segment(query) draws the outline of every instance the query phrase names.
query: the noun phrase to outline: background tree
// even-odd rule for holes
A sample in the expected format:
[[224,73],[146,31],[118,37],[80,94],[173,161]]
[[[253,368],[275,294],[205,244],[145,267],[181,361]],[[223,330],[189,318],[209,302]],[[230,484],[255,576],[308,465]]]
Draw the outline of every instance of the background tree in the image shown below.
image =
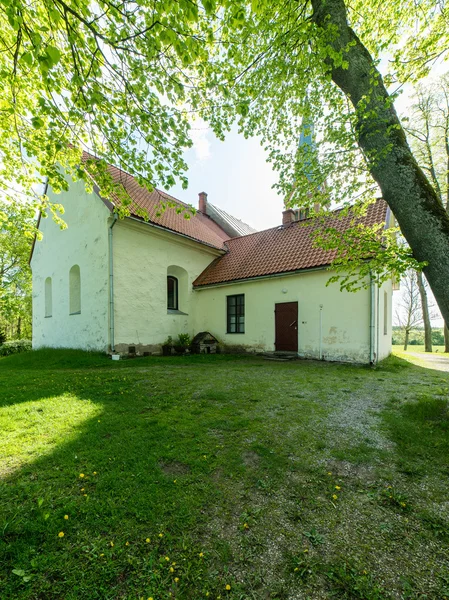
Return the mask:
[[31,271],[28,263],[32,240],[29,233],[34,214],[33,210],[27,205],[14,204],[0,199],[0,327],[9,339],[31,338]]
[[[410,137],[413,150],[419,163],[428,176],[444,208],[449,212],[449,76],[447,75],[430,85],[419,87],[415,96],[410,116],[407,120],[406,130]],[[445,322],[444,330],[445,352],[449,352],[449,330]]]
[[425,280],[421,271],[416,271],[416,280],[419,292],[421,304],[421,308],[422,320],[424,328],[424,340],[425,352],[432,352],[432,329],[429,308],[427,293],[426,288],[426,284]]
[[416,273],[413,269],[409,269],[404,275],[401,281],[401,298],[396,310],[396,322],[404,333],[404,352],[408,348],[410,333],[413,329],[422,324],[423,320],[422,314],[420,293],[417,280]]

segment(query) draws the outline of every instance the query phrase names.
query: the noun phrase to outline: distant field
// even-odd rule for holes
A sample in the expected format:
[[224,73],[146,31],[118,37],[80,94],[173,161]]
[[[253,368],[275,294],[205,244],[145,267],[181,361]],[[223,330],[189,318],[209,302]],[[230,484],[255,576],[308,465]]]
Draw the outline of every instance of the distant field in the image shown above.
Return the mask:
[[[409,345],[406,353],[413,352],[411,353],[421,352],[425,352],[425,348],[424,345]],[[449,357],[449,353],[444,353],[444,346],[437,346],[435,345],[432,347],[433,353],[444,354]],[[404,352],[403,345],[393,345],[392,348],[394,352]]]

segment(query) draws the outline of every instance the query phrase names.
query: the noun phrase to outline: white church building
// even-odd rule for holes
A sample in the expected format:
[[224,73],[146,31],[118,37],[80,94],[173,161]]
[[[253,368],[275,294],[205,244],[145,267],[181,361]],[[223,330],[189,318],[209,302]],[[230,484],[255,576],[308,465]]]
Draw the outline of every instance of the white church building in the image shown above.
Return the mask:
[[[217,338],[224,351],[255,352],[288,352],[307,358],[373,363],[389,355],[391,350],[392,320],[392,281],[378,286],[373,280],[366,288],[352,293],[341,291],[337,283],[326,285],[332,273],[328,268],[335,254],[313,246],[311,233],[315,225],[304,211],[286,210],[273,228],[257,232],[209,202],[205,193],[200,194],[198,211],[188,220],[184,215],[188,207],[165,193],[156,190],[151,193],[139,185],[131,175],[111,166],[110,172],[115,182],[123,185],[132,201],[129,216],[118,219],[112,203],[103,200],[97,191],[87,194],[83,182],[72,183],[68,191],[57,196],[48,191],[51,200],[64,205],[67,229],[63,230],[49,217],[38,219],[43,239],[35,242],[30,262],[33,275],[33,347],[76,348],[123,354],[160,353],[163,342],[170,336],[175,339],[181,333],[194,334],[207,331]],[[368,208],[361,222],[391,226],[392,216],[385,202],[379,200]],[[337,210],[326,217],[332,225],[343,229],[349,226],[351,216],[340,218]],[[169,207],[161,213],[160,203],[168,200],[176,203],[181,212]]]

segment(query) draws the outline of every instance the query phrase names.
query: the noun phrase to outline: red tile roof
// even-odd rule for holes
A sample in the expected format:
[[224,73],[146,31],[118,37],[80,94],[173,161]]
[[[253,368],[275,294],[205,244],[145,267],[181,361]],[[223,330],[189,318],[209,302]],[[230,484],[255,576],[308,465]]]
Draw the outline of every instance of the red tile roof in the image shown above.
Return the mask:
[[[241,237],[229,239],[226,243],[228,250],[227,254],[217,258],[205,269],[193,283],[194,287],[198,287],[259,277],[274,274],[287,273],[305,269],[329,265],[336,256],[336,251],[328,251],[313,246],[313,238],[311,234],[320,224],[313,224],[313,218],[293,223],[285,227],[281,226]],[[387,215],[387,205],[384,200],[379,199],[369,206],[364,217],[360,218],[360,222],[367,225],[373,225],[377,223],[385,223]],[[354,215],[339,216],[340,210],[336,210],[326,218],[326,224],[339,230],[343,231],[349,227]]]
[[[166,193],[156,189],[152,192],[141,186],[133,176],[114,166],[108,164],[108,170],[114,182],[123,186],[131,200],[131,204],[127,207],[131,216],[157,225],[166,229],[189,237],[195,240],[225,251],[224,241],[229,239],[229,235],[216,223],[208,216],[198,211],[193,216],[189,210],[189,206]],[[182,211],[178,214],[176,208],[167,208],[161,211],[161,205],[168,202],[173,203]],[[121,203],[119,196],[113,196],[112,200],[118,207]],[[93,157],[84,152],[83,161]],[[184,216],[189,214],[190,218]]]

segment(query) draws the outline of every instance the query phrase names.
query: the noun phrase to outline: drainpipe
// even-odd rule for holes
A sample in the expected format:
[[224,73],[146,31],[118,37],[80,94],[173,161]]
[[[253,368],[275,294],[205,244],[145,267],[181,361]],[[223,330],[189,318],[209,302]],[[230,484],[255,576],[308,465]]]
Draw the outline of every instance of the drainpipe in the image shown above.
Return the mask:
[[112,230],[116,222],[118,217],[115,212],[113,216],[113,220],[109,228],[108,236],[109,244],[109,273],[110,289],[109,312],[110,343],[111,349],[111,353],[115,353],[115,344],[114,321],[114,298],[113,275],[113,235]]
[[319,360],[322,360],[322,317],[323,305],[321,304],[318,306],[320,307],[319,320]]
[[380,287],[378,281],[376,286],[377,290],[377,316],[376,323],[377,327],[376,334],[376,362],[380,361],[379,360],[379,349],[380,341],[379,343],[380,317],[380,310],[379,306],[380,296]]
[[374,365],[375,362],[374,357],[374,340],[375,318],[374,312],[375,302],[375,293],[374,282],[372,274],[370,269],[370,329],[369,336],[370,344],[369,342],[370,350],[370,364]]

